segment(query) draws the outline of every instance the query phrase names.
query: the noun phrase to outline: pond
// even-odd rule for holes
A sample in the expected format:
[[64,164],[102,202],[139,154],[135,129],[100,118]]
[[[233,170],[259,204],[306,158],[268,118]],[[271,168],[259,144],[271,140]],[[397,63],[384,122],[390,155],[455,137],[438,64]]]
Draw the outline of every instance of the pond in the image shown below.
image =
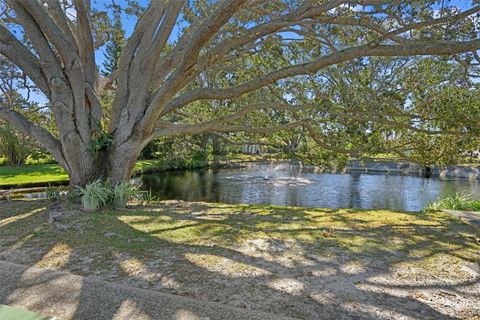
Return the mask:
[[356,173],[339,174],[315,173],[290,164],[273,164],[251,163],[242,168],[228,169],[205,169],[165,172],[142,176],[143,188],[148,190],[161,199],[175,199],[191,201],[200,201],[234,203],[283,205],[310,207],[335,208],[385,209],[409,211],[420,211],[431,201],[456,192],[470,193],[474,199],[480,199],[480,184],[478,180],[472,181],[466,180],[444,181],[432,178],[428,179],[416,176],[386,174]]

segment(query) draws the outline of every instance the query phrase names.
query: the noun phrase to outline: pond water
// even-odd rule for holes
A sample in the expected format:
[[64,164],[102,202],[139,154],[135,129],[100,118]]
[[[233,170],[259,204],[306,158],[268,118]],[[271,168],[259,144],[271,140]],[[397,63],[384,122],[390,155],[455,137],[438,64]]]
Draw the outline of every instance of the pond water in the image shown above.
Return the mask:
[[474,199],[480,199],[480,184],[478,180],[472,181],[466,180],[444,181],[432,178],[428,179],[416,176],[362,173],[333,174],[312,172],[293,165],[285,164],[269,164],[253,163],[241,168],[229,169],[204,169],[184,171],[176,171],[145,175],[141,179],[145,190],[151,189],[153,194],[162,199],[175,199],[191,201],[201,201],[235,203],[287,205],[309,207],[334,208],[386,209],[410,211],[421,211],[428,203],[440,197],[459,192],[470,193]]

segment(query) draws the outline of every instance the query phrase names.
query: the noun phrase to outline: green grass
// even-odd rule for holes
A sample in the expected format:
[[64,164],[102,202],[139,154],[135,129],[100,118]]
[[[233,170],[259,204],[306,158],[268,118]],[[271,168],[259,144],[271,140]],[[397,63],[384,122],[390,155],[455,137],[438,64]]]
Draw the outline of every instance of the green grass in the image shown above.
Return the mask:
[[45,184],[52,183],[64,182],[68,181],[68,176],[63,168],[56,164],[43,164],[41,165],[30,165],[19,167],[12,167],[4,166],[0,167],[0,186],[7,186],[28,184],[45,183]]
[[[64,169],[57,164],[42,164],[38,165],[29,165],[18,167],[0,166],[0,187],[33,184],[42,184],[55,183],[68,182],[68,176]],[[162,162],[155,160],[145,160],[141,161],[138,161],[133,171],[141,171],[153,168],[162,168]]]
[[436,201],[429,204],[425,209],[427,211],[435,211],[447,209],[452,210],[461,210],[476,211],[480,211],[480,201],[472,200],[470,195],[466,194],[458,193],[454,193],[456,194],[451,195],[441,198]]

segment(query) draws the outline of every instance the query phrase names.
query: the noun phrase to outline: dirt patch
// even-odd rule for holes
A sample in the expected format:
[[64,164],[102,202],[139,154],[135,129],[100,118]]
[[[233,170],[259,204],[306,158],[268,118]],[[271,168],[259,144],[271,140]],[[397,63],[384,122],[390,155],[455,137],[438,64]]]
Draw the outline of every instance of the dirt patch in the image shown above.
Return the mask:
[[175,201],[163,202],[151,208],[137,207],[123,211],[110,211],[64,218],[60,223],[67,225],[83,225],[81,232],[74,228],[61,231],[47,223],[46,202],[24,202],[16,201],[0,208],[0,259],[25,264],[66,270],[81,275],[93,275],[105,280],[246,308],[276,313],[304,319],[370,319],[374,318],[427,319],[480,318],[480,247],[475,241],[479,231],[444,213],[411,213],[384,211],[324,210],[279,207],[194,203]]

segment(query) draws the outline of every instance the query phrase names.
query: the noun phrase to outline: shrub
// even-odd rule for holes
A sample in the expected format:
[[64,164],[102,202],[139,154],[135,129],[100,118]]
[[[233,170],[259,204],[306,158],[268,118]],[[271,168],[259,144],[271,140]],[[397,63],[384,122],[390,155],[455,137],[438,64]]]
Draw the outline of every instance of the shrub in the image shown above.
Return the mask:
[[480,211],[480,201],[472,201],[469,203],[471,207],[472,212],[473,211]]
[[159,199],[155,196],[153,194],[151,189],[147,190],[149,191],[144,191],[140,193],[139,200],[141,201],[141,205],[145,205],[150,206],[152,203],[153,202],[158,200]]
[[480,210],[480,201],[475,201],[471,200],[471,196],[467,194],[461,193],[457,193],[441,198],[436,201],[429,204],[425,207],[425,211],[436,211],[444,209],[457,210]]

